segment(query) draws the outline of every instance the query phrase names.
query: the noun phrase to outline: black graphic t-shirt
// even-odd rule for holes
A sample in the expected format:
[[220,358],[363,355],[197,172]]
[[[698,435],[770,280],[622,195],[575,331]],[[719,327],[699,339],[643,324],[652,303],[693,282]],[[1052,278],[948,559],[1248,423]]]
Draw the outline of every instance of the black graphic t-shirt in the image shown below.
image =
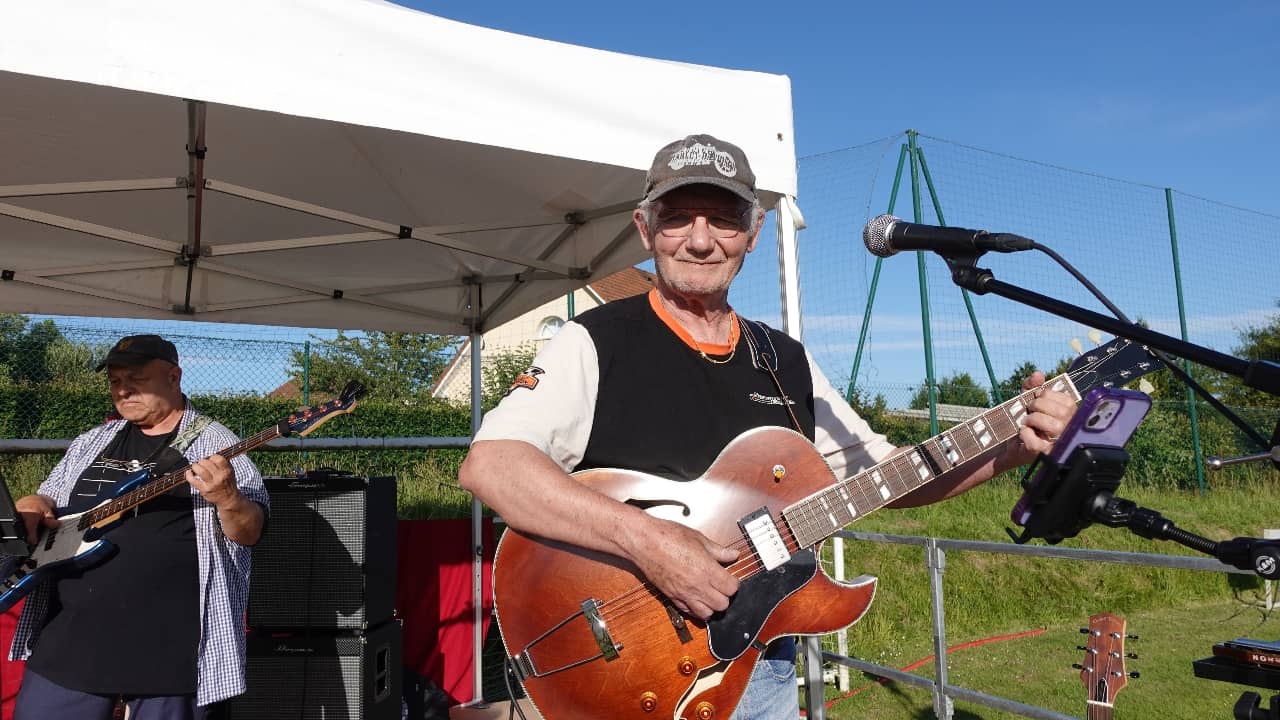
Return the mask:
[[[90,693],[137,695],[184,695],[196,692],[199,633],[198,568],[190,485],[183,483],[164,495],[137,506],[103,536],[117,549],[106,561],[56,581],[48,617],[27,667],[62,686]],[[69,511],[79,513],[115,496],[145,470],[152,480],[189,464],[172,446],[173,434],[150,436],[128,423],[79,479],[71,494]]]

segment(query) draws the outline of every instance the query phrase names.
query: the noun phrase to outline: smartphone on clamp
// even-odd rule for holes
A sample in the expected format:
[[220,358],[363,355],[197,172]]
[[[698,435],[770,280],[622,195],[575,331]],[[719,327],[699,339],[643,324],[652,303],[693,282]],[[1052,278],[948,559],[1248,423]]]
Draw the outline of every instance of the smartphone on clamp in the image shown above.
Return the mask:
[[1076,413],[1071,419],[1031,481],[1024,485],[1025,491],[1012,510],[1009,518],[1019,526],[1026,526],[1035,505],[1045,503],[1057,489],[1053,486],[1058,480],[1059,471],[1075,450],[1082,446],[1123,447],[1151,408],[1151,398],[1142,392],[1110,387],[1098,387],[1088,392]]

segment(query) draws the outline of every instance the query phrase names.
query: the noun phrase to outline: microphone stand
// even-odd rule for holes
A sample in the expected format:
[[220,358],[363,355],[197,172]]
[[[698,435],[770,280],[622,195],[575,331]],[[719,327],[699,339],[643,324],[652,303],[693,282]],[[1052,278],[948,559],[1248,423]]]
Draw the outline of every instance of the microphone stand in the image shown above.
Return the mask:
[[[1129,458],[1126,450],[1118,447],[1084,446],[1076,449],[1058,470],[1055,481],[1030,490],[1039,512],[1033,512],[1020,537],[1007,530],[1013,541],[1022,544],[1037,536],[1052,544],[1073,536],[1096,520],[1110,527],[1125,527],[1143,538],[1173,541],[1270,580],[1280,579],[1280,539],[1240,537],[1218,543],[1179,528],[1156,512],[1114,495]],[[1240,378],[1246,386],[1280,396],[1280,364],[1268,361],[1246,361],[996,280],[990,270],[977,267],[977,260],[985,251],[944,253],[955,284],[979,295],[990,293],[1093,327]],[[1223,662],[1223,658],[1214,657],[1192,663],[1196,676],[1280,689],[1280,671]],[[1232,709],[1236,720],[1280,720],[1280,695],[1273,695],[1270,709],[1260,707],[1261,695],[1246,691]],[[1268,460],[1280,470],[1280,421],[1270,438],[1271,452],[1228,460],[1210,459],[1210,467],[1253,460]],[[1211,401],[1216,401],[1193,382],[1188,384]],[[1242,425],[1254,439],[1263,440],[1254,431]],[[1241,425],[1229,412],[1226,416]],[[1032,242],[1032,248],[1045,249]]]
[[[1229,565],[1254,572],[1267,579],[1280,579],[1280,540],[1240,537],[1218,543],[1182,530],[1156,512],[1113,495],[1129,456],[1121,447],[1084,447],[1077,449],[1058,471],[1058,482],[1040,490],[1039,509],[1020,537],[1010,534],[1019,543],[1039,536],[1053,543],[1072,536],[1095,520],[1111,527],[1126,527],[1136,534],[1149,539],[1167,539],[1212,556]],[[949,265],[954,284],[980,295],[991,293],[1110,333],[1241,378],[1245,385],[1275,395],[1280,395],[1280,364],[1268,361],[1246,361],[996,280],[991,270],[977,267],[977,260],[985,251],[941,252]],[[1275,449],[1259,458],[1270,459],[1280,469],[1280,450]],[[1280,446],[1280,424],[1271,443]]]

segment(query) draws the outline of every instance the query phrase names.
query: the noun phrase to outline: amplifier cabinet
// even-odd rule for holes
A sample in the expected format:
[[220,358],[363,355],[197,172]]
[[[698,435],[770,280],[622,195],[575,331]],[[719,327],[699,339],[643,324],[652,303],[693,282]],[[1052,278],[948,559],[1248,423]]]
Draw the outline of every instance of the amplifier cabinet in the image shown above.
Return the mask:
[[271,499],[271,513],[260,541],[254,549],[247,618],[249,627],[256,630],[285,631],[305,629],[366,630],[393,618],[396,590],[396,482],[394,477],[363,477],[334,472],[299,476],[263,478]]
[[287,636],[256,633],[250,636],[247,649],[246,692],[230,700],[226,705],[228,720],[400,720],[402,711],[401,683],[402,663],[402,635],[399,621],[390,621],[365,633],[302,632]]

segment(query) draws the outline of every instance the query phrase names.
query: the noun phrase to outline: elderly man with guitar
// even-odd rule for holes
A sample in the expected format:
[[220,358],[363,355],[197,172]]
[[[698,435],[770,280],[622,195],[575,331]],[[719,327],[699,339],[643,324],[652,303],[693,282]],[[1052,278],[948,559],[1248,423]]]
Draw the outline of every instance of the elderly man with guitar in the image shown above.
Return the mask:
[[[514,530],[502,540],[495,568],[496,610],[512,664],[531,698],[548,719],[778,720],[798,718],[793,634],[835,630],[854,622],[869,604],[874,580],[841,587],[816,570],[813,545],[879,504],[920,505],[956,495],[1049,449],[1076,407],[1065,387],[1031,391],[1045,382],[1039,372],[1027,380],[1020,402],[939,447],[935,455],[899,450],[866,424],[830,385],[801,345],[780,332],[738,316],[728,303],[729,286],[756,243],[764,215],[747,158],[739,147],[707,135],[692,135],[662,148],[654,159],[633,223],[656,265],[655,287],[648,295],[614,302],[578,316],[551,339],[498,407],[486,416],[460,472],[460,483],[497,511]],[[835,481],[862,472],[856,484]]]
[[238,439],[227,428],[196,411],[181,390],[182,371],[174,344],[154,334],[119,339],[103,362],[116,414],[103,424],[77,437],[37,493],[22,498],[15,504],[26,521],[30,541],[37,550],[52,549],[57,539],[76,533],[70,514],[85,511],[114,498],[124,510],[93,511],[113,526],[103,542],[71,561],[59,579],[26,585],[29,575],[7,581],[10,591],[28,592],[10,656],[28,660],[16,707],[17,720],[104,720],[127,717],[137,720],[192,720],[204,718],[210,705],[244,691],[245,642],[243,620],[247,601],[251,547],[260,539],[269,503],[258,469],[242,454],[232,457]]

